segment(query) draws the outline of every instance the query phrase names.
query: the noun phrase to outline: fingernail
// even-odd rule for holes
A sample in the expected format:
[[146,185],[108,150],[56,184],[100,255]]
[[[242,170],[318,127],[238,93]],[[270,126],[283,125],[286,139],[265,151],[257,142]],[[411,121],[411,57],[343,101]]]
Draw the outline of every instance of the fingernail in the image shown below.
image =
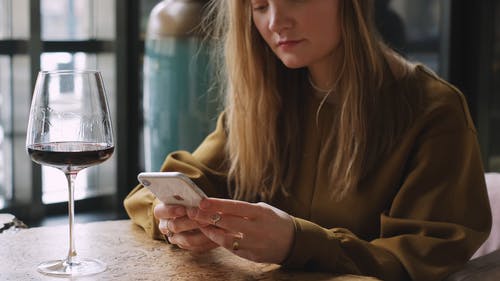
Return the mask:
[[163,229],[167,228],[167,225],[168,221],[163,219],[160,219],[159,223],[159,227],[160,229],[164,228]]
[[203,199],[200,203],[200,208],[206,209],[210,207],[210,204],[208,200],[207,202],[206,198],[204,201]]

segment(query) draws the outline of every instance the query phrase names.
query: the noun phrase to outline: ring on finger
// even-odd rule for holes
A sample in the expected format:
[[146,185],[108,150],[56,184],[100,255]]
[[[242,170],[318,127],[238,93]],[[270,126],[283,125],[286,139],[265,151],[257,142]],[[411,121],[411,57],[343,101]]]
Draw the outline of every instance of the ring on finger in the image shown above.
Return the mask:
[[162,228],[166,229],[165,237],[166,236],[168,238],[172,237],[175,234],[170,230],[169,226],[170,220],[168,219],[164,219],[166,220],[161,219],[160,222],[159,227]]
[[239,242],[241,238],[237,237],[234,237],[233,239],[232,246],[232,250],[234,251],[238,251],[240,246]]
[[222,219],[220,214],[216,213],[214,214],[210,217],[210,219],[211,221],[214,226],[216,226],[218,222]]
[[167,220],[166,227],[167,231],[166,236],[169,238],[173,237],[174,233],[174,232],[171,231],[169,227],[170,221],[171,220]]

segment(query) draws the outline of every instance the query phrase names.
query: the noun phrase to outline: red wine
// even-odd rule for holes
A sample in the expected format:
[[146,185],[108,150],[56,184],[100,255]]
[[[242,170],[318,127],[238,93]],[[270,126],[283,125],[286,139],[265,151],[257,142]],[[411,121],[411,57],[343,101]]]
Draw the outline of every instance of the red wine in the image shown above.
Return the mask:
[[29,154],[34,162],[44,165],[51,166],[66,171],[77,171],[93,165],[96,165],[110,158],[114,150],[114,147],[107,144],[100,143],[80,142],[53,142],[30,145],[27,149]]

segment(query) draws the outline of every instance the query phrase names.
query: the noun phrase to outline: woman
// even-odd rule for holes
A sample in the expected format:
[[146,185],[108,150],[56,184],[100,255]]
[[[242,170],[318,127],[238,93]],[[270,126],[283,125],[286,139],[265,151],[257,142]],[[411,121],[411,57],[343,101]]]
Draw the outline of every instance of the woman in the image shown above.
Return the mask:
[[227,87],[225,109],[215,130],[194,153],[176,152],[167,157],[161,170],[183,172],[191,178],[211,197],[193,209],[163,204],[141,186],[136,187],[125,200],[125,206],[132,220],[157,239],[165,234],[170,242],[188,250],[202,252],[221,246],[244,258],[260,262],[278,263],[290,268],[370,275],[386,280],[439,280],[464,264],[488,236],[491,219],[476,134],[464,97],[457,90],[420,65],[413,65],[403,60],[383,44],[374,30],[371,17],[371,0],[246,0],[244,1],[212,1],[213,20],[224,64],[222,69]]

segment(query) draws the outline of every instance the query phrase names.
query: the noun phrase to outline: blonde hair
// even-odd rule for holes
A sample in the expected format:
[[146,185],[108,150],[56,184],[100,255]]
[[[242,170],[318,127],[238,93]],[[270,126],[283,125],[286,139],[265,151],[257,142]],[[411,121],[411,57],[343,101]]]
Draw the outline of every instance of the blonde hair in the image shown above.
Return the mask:
[[[216,53],[221,63],[220,73],[225,85],[225,103],[229,165],[228,180],[233,198],[247,201],[270,200],[279,192],[286,194],[298,166],[300,150],[299,124],[302,117],[301,99],[312,91],[307,81],[307,69],[287,69],[271,51],[253,25],[251,9],[248,1],[230,1],[212,0],[207,18],[211,25],[212,39],[219,43]],[[374,167],[376,159],[391,147],[397,137],[408,124],[413,113],[404,95],[389,95],[382,90],[383,82],[391,78],[386,56],[394,56],[378,37],[371,21],[371,0],[339,0],[341,21],[343,56],[335,95],[339,95],[341,101],[338,117],[334,122],[327,144],[335,143],[334,151],[323,155],[334,155],[333,159],[323,159],[328,168],[332,195],[339,198],[357,186],[361,178]]]

